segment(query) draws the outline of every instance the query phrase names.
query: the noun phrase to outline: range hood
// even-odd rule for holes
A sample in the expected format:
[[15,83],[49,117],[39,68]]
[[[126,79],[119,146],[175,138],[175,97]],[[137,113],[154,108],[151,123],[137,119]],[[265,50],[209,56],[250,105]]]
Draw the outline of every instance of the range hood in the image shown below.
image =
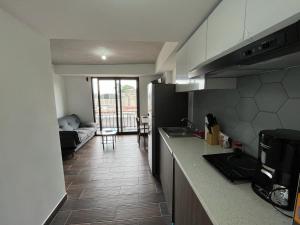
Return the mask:
[[213,90],[220,89],[236,89],[237,83],[236,78],[229,77],[223,78],[213,78],[207,77],[204,75],[200,75],[195,78],[197,79],[190,79],[188,83],[184,84],[176,84],[176,92],[186,92],[193,91],[210,90],[215,89]]
[[282,70],[291,67],[300,66],[300,21],[297,22],[274,33],[258,40],[220,58],[205,65],[200,66],[190,73],[190,78],[196,78],[205,74],[205,77],[215,78],[226,77],[238,77],[248,75],[255,75],[275,71]]

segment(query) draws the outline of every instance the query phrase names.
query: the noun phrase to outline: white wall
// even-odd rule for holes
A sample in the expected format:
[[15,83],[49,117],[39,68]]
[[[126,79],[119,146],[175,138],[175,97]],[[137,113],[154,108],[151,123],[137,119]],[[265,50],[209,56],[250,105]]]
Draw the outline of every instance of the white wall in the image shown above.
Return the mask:
[[53,82],[55,99],[56,107],[56,112],[57,118],[59,118],[65,116],[67,112],[67,106],[66,91],[64,77],[56,74],[53,74]]
[[167,84],[175,84],[176,82],[176,76],[173,71],[168,71],[164,72],[162,77],[163,77],[164,82]]
[[86,77],[78,76],[66,76],[64,77],[66,90],[67,100],[67,113],[70,114],[77,114],[83,122],[89,122],[94,121],[93,112],[92,93],[91,80],[86,81]]
[[0,9],[0,25],[1,29],[0,50],[0,132],[0,224],[9,225],[25,224],[30,225],[39,225],[43,223],[63,197],[65,193],[63,170],[60,150],[57,121],[55,109],[52,74],[50,60],[50,49],[49,40],[42,37],[14,18]]
[[122,64],[118,65],[56,65],[54,66],[54,70],[56,74],[65,75],[73,75],[94,74],[105,74],[114,75],[118,74],[127,75],[148,75],[155,74],[155,65],[153,64]]
[[140,101],[140,114],[143,115],[147,115],[148,111],[148,96],[147,85],[152,81],[161,77],[160,75],[153,75],[149,76],[141,76],[139,79],[139,83],[140,97],[139,95]]
[[157,58],[155,66],[155,73],[164,73],[162,72],[173,70],[174,67],[176,67],[176,49],[178,46],[178,42],[165,42]]

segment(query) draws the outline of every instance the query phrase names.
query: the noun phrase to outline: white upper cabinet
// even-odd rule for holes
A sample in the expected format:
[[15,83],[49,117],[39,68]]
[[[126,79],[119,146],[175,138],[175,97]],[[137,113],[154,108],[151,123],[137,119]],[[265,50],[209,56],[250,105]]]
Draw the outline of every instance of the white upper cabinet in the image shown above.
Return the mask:
[[205,21],[192,36],[188,42],[187,44],[188,48],[188,67],[190,71],[206,60],[206,44],[207,24],[207,20],[205,20]]
[[245,18],[246,0],[223,0],[212,13],[208,18],[207,39],[207,60],[231,48],[244,40],[244,26]]
[[188,49],[186,43],[176,54],[176,82],[184,82],[184,81],[188,82],[189,78],[188,77],[188,71],[189,73],[188,66],[188,59],[187,61],[188,53]]
[[[258,34],[275,25],[285,21],[287,19],[292,19],[290,23],[296,22],[296,20],[299,20],[300,4],[300,0],[247,0],[246,16],[245,29],[245,39],[250,38],[257,34]],[[284,27],[289,24],[283,24]],[[293,17],[295,17],[295,21],[293,21]]]

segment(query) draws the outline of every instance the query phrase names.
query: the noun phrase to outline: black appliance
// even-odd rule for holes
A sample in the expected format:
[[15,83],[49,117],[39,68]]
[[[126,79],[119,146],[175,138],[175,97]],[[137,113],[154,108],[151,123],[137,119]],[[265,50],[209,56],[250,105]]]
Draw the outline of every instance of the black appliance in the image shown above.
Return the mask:
[[232,182],[243,181],[250,181],[252,178],[255,172],[257,165],[257,160],[254,158],[244,153],[240,152],[235,152],[231,153],[223,153],[219,154],[203,155],[204,158],[228,179]]
[[252,183],[253,190],[261,197],[275,206],[287,210],[293,210],[294,206],[300,168],[300,131],[281,129],[274,130],[264,130],[259,133],[259,148],[258,159],[259,163],[254,177]]
[[202,76],[204,74],[208,77],[237,77],[245,75],[250,75],[264,73],[268,71],[274,71],[283,69],[289,67],[300,65],[300,21],[297,22],[282,29],[245,46],[237,50],[211,62],[207,64],[200,66],[190,73],[190,77]]
[[181,119],[188,117],[188,94],[181,92],[176,92],[176,85],[174,84],[150,83],[148,86],[148,109],[149,123],[148,146],[148,159],[150,168],[153,175],[158,177],[159,173],[159,136],[158,127],[172,127],[181,126]]

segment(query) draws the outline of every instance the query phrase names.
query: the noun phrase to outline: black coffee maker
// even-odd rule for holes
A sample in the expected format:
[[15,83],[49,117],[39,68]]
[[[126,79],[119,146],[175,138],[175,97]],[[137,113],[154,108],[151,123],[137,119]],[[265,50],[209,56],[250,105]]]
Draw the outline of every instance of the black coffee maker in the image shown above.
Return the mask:
[[287,210],[293,210],[294,206],[300,168],[300,131],[281,129],[277,129],[275,130],[262,130],[259,135],[259,148],[258,159],[259,163],[257,167],[255,175],[252,182],[252,189],[261,197],[275,206]]

